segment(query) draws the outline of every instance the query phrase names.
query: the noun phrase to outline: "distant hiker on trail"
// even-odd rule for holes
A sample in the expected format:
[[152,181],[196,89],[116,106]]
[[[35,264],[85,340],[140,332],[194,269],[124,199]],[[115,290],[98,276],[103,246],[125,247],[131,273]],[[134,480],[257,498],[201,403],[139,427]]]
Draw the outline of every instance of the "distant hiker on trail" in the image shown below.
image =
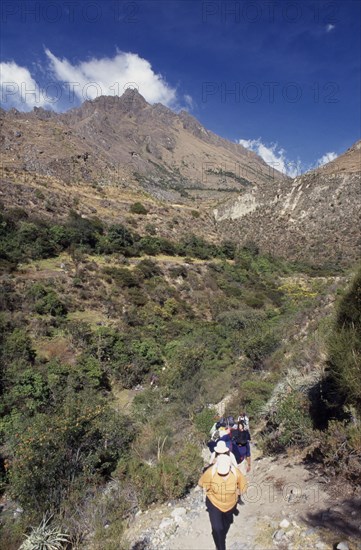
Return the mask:
[[151,374],[150,379],[150,386],[153,387],[157,388],[159,383],[159,376],[158,376],[155,374]]
[[238,497],[246,491],[246,480],[242,473],[232,465],[231,458],[225,454],[222,454],[217,457],[216,463],[205,471],[199,480],[198,484],[206,490],[206,505],[209,516],[212,529],[212,535],[217,550],[226,550],[226,537],[230,527],[233,522],[233,515],[236,511]]
[[248,473],[251,468],[251,464],[250,437],[249,431],[245,429],[244,423],[242,421],[238,423],[238,430],[234,430],[232,434],[233,441],[237,446],[240,459],[239,462],[239,468],[242,473]]

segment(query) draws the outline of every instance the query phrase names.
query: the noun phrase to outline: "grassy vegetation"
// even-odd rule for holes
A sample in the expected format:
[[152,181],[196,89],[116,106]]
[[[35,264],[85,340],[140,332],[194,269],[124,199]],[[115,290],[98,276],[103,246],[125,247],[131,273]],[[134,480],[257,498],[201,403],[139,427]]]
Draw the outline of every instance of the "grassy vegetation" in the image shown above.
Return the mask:
[[[309,281],[303,285],[295,283],[296,266],[261,254],[251,242],[240,250],[231,241],[215,245],[191,234],[177,243],[149,235],[141,236],[120,225],[107,226],[97,219],[84,219],[72,211],[67,222],[51,224],[29,218],[24,211],[2,211],[0,262],[3,273],[1,298],[0,333],[1,358],[0,461],[2,490],[23,506],[22,529],[39,522],[49,512],[66,527],[73,544],[87,534],[85,516],[96,507],[96,537],[106,548],[133,512],[154,502],[183,496],[198,477],[201,466],[200,451],[214,415],[213,405],[231,391],[235,397],[229,405],[231,414],[245,407],[255,422],[284,369],[285,344],[293,322],[311,310],[328,285]],[[299,417],[304,407],[291,395],[274,421],[290,420],[280,439],[282,444],[304,444]],[[9,522],[0,537],[1,545],[10,549],[19,547],[19,522]],[[103,489],[110,480],[114,491],[108,499]],[[104,529],[104,516],[111,520],[111,530]]]
[[[298,390],[290,386],[268,416],[268,422],[263,434],[263,445],[266,450],[272,452],[284,451],[287,447],[296,446],[308,449],[306,459],[320,461],[328,475],[340,475],[355,484],[360,484],[361,477],[361,343],[361,270],[359,270],[347,291],[341,293],[332,323],[320,325],[322,335],[320,341],[309,339],[307,346],[311,360],[314,343],[322,346],[321,354],[327,356],[325,374],[316,382]],[[302,290],[294,291],[295,286],[292,282],[292,286],[282,284],[282,289],[297,302],[301,296],[310,297],[310,291],[303,286]],[[302,360],[302,350],[297,350],[299,366]]]

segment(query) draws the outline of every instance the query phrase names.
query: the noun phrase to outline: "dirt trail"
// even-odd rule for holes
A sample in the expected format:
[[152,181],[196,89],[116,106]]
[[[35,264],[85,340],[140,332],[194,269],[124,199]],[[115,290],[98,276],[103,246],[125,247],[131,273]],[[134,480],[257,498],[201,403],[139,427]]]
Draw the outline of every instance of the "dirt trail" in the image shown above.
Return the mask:
[[[249,489],[244,499],[245,505],[238,506],[239,515],[235,517],[227,537],[227,550],[265,550],[278,548],[293,550],[333,550],[341,540],[345,542],[344,550],[361,550],[361,539],[360,502],[349,498],[347,507],[339,506],[326,490],[326,485],[322,479],[318,479],[307,469],[298,457],[274,457],[260,457],[254,460],[252,470],[248,476]],[[137,516],[131,527],[131,545],[132,549],[177,550],[210,550],[214,548],[208,516],[205,508],[202,490],[196,488],[183,500],[163,506],[154,508]],[[257,449],[253,447],[253,456],[257,456]]]

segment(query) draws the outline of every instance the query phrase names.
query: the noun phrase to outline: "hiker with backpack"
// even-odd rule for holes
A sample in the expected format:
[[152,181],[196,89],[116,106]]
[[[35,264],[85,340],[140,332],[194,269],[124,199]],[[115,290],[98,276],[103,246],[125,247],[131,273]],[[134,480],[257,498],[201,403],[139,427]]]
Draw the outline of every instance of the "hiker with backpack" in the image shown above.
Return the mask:
[[238,468],[244,473],[248,473],[251,468],[251,459],[250,442],[251,438],[248,430],[245,429],[244,422],[240,421],[236,430],[233,430],[232,434],[232,438],[233,442],[237,447],[240,458]]
[[207,469],[202,475],[198,483],[206,492],[206,505],[211,525],[213,539],[217,550],[226,550],[226,537],[230,527],[233,522],[233,516],[236,512],[237,502],[239,496],[246,491],[246,481],[244,476],[237,468],[233,466],[230,456],[222,452],[217,458],[215,464]]

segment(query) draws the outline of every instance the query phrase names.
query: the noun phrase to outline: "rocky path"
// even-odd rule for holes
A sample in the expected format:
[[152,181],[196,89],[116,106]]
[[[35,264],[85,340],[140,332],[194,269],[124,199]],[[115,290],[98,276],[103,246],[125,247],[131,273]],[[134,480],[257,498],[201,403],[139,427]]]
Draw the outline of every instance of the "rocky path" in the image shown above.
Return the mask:
[[[249,488],[244,499],[245,504],[238,507],[239,515],[235,517],[227,538],[227,550],[265,550],[279,548],[283,550],[333,550],[361,550],[361,526],[360,503],[355,498],[345,499],[338,503],[330,495],[323,480],[317,478],[308,470],[297,457],[284,457],[279,458],[263,457],[254,460],[252,472],[248,476]],[[195,487],[187,497],[179,501],[152,508],[146,512],[138,513],[128,532],[128,538],[131,550],[214,550],[208,515],[205,508],[202,490]],[[253,450],[254,457],[257,451]]]

